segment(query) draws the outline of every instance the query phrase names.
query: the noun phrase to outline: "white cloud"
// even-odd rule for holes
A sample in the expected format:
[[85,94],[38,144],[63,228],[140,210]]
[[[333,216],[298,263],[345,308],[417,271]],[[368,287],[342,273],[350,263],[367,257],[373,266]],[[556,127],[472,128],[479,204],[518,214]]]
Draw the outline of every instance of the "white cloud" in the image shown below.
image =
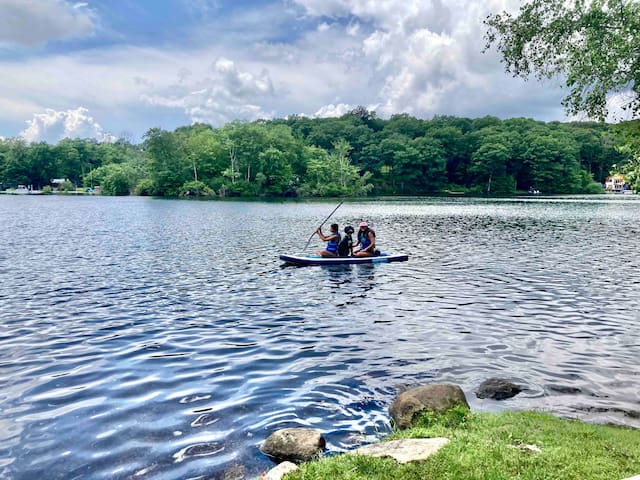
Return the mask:
[[259,74],[255,74],[239,70],[234,61],[221,57],[212,64],[210,69],[204,77],[198,77],[190,72],[187,76],[182,68],[178,74],[179,82],[150,93],[142,94],[141,99],[151,105],[182,109],[192,122],[204,122],[219,125],[236,119],[249,120],[272,117],[274,113],[265,111],[259,104],[260,100],[275,93],[268,71],[263,69]]
[[40,45],[49,41],[88,35],[94,31],[95,27],[91,13],[85,8],[87,4],[83,3],[72,4],[64,0],[40,0],[36,1],[14,0],[0,0],[0,41],[28,46]]
[[346,33],[351,36],[355,36],[354,37],[358,35],[360,30],[360,24],[357,22],[352,22],[347,26]]
[[[403,112],[426,118],[436,114],[467,116],[531,116],[545,120],[562,120],[561,91],[556,85],[516,80],[505,74],[495,52],[482,53],[483,17],[518,3],[514,0],[488,0],[487,4],[465,0],[404,0],[288,0],[287,5],[298,4],[297,12],[283,11],[281,1],[225,17],[222,8],[191,30],[190,46],[165,46],[139,47],[123,44],[53,55],[37,55],[18,60],[0,60],[0,124],[6,137],[21,129],[26,118],[36,122],[35,131],[41,131],[47,123],[32,116],[50,110],[56,113],[73,112],[81,104],[110,131],[133,130],[137,137],[153,126],[170,129],[192,122],[206,122],[218,126],[235,119],[253,120],[302,112],[309,116],[339,116],[359,105],[368,105],[382,117]],[[30,5],[32,9],[56,6],[74,14],[70,3],[59,0],[24,1],[0,0],[0,26],[8,5]],[[217,2],[208,0],[180,0],[193,8],[189,12],[214,12]],[[86,7],[79,5],[74,11],[92,24]],[[8,37],[8,31],[0,27],[0,42]],[[35,41],[37,34],[21,42]]]
[[100,141],[111,141],[114,137],[105,133],[100,125],[88,113],[90,112],[85,108],[79,107],[73,110],[57,111],[52,109],[48,109],[43,113],[34,114],[32,120],[27,121],[27,128],[19,134],[21,137],[30,142],[45,141],[49,143],[56,143],[65,138],[94,138]]
[[191,13],[192,15],[202,17],[207,17],[211,15],[220,9],[220,3],[216,0],[181,0],[182,4],[186,7],[187,11]]
[[332,17],[345,15],[350,9],[348,5],[350,0],[294,0],[294,2],[304,7],[307,13],[312,16],[325,16]]
[[343,103],[340,103],[336,105],[332,104],[326,105],[320,108],[313,116],[318,118],[339,117],[353,110],[356,106]]
[[[481,21],[490,13],[512,8],[519,3],[514,0],[492,0],[482,4],[464,0],[453,0],[446,3],[442,0],[388,0],[380,3],[367,0],[294,0],[309,16],[328,17],[349,20],[344,34],[354,37],[360,42],[359,52],[351,55],[349,62],[358,64],[357,69],[368,72],[367,88],[361,91],[361,95],[369,94],[368,98],[355,100],[357,104],[376,103],[381,104],[379,112],[383,117],[402,112],[425,117],[442,113],[465,112],[461,102],[483,107],[486,113],[497,113],[493,95],[513,94],[517,97],[526,97],[521,90],[522,80],[508,78],[494,53],[482,54],[484,27]],[[544,88],[538,84],[529,83],[529,92]]]

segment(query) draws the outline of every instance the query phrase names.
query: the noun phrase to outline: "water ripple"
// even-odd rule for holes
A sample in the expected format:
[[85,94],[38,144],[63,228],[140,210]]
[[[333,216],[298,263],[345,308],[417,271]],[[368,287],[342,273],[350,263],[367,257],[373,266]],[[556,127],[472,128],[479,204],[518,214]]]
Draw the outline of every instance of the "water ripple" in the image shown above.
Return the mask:
[[[474,409],[537,408],[574,418],[640,427],[637,360],[640,356],[640,259],[637,254],[640,201],[607,197],[514,200],[402,199],[344,204],[334,218],[342,225],[364,216],[374,223],[382,249],[410,253],[409,263],[321,268],[282,268],[277,253],[299,251],[316,222],[333,207],[325,203],[183,202],[140,199],[0,196],[1,241],[0,271],[0,478],[51,478],[142,479],[211,478],[228,472],[252,478],[272,465],[257,447],[274,429],[290,426],[310,426],[322,430],[333,453],[374,441],[390,431],[387,409],[400,389],[426,382],[450,382],[462,385]],[[507,376],[526,388],[519,396],[501,403],[477,399],[473,391],[488,376]]]

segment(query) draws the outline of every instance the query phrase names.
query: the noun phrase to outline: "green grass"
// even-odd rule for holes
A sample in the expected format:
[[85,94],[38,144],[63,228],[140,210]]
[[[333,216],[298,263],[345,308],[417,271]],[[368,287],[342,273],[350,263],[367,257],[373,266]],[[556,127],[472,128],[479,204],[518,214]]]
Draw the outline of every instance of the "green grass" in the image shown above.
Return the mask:
[[[422,418],[421,426],[392,435],[389,440],[405,438],[447,437],[452,441],[435,455],[422,462],[400,465],[390,459],[381,459],[352,455],[340,455],[301,465],[300,470],[285,477],[285,480],[319,479],[380,480],[404,479],[493,480],[513,479],[524,480],[558,479],[567,480],[618,480],[640,474],[640,430],[589,424],[577,421],[559,419],[550,415],[536,412],[509,412],[497,414],[471,413],[461,416],[459,412],[439,423],[432,414]],[[536,445],[541,451],[537,452],[527,449],[525,445]]]

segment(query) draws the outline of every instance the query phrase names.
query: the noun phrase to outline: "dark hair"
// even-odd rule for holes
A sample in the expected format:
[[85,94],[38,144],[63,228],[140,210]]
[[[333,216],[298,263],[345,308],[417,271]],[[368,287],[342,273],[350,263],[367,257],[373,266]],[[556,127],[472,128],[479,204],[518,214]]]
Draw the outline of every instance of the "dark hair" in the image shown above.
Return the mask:
[[353,227],[349,225],[344,228],[344,233],[348,235],[350,235],[354,233],[354,229]]
[[331,224],[331,229],[337,231],[339,231],[339,227],[338,224],[334,223],[335,224]]

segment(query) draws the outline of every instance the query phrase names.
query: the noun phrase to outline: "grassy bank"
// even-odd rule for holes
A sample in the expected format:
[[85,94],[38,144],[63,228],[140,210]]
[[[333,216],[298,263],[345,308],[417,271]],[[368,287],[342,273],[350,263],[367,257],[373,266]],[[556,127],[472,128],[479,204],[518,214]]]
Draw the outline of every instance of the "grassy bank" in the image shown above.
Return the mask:
[[640,430],[589,424],[577,421],[559,419],[550,415],[534,412],[507,412],[499,414],[471,413],[461,416],[440,418],[424,417],[418,427],[395,434],[389,440],[404,438],[446,437],[452,441],[431,458],[421,462],[401,465],[390,459],[382,459],[351,455],[338,455],[302,465],[300,470],[287,476],[284,480],[320,479],[379,480],[400,479],[497,480],[508,479],[531,480],[551,479],[576,480],[618,480],[640,474]]

